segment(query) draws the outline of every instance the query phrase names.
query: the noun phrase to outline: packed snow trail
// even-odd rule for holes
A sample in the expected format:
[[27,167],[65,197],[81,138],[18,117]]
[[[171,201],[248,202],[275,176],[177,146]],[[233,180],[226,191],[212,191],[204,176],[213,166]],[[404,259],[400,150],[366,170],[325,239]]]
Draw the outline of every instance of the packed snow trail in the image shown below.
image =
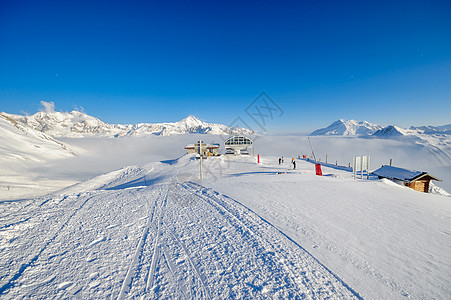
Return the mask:
[[230,198],[189,181],[176,181],[172,175],[152,185],[128,187],[124,185],[28,201],[0,204],[0,225],[2,237],[0,248],[0,296],[5,299],[26,297],[41,298],[110,298],[114,299],[145,298],[215,299],[222,298],[293,298],[297,299],[350,298],[360,298],[358,294],[302,248],[257,215]]

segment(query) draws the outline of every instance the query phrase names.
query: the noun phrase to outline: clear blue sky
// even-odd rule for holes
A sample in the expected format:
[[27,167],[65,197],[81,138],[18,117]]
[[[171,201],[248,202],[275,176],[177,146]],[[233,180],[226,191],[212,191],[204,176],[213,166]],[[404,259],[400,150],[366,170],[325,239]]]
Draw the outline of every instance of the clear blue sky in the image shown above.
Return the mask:
[[307,131],[326,126],[337,118],[366,120],[377,123],[406,126],[431,124],[440,125],[451,123],[451,1],[258,1],[252,2],[234,1],[39,1],[1,0],[0,5],[0,110],[12,113],[34,113],[40,109],[40,101],[54,101],[57,110],[68,111],[81,106],[87,113],[110,123],[126,123],[176,121],[192,113],[205,121],[228,124],[237,116],[246,116],[244,110],[263,90],[285,111],[282,117],[272,120],[268,126],[270,131]]

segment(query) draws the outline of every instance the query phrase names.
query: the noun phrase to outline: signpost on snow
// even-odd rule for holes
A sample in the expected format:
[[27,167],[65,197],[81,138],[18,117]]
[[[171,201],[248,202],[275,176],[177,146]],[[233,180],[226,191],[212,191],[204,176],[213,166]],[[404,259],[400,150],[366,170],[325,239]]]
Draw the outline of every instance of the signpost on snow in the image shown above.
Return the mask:
[[204,179],[203,178],[202,171],[202,145],[203,141],[201,140],[198,141],[199,144],[198,149],[199,149],[200,161],[200,180]]

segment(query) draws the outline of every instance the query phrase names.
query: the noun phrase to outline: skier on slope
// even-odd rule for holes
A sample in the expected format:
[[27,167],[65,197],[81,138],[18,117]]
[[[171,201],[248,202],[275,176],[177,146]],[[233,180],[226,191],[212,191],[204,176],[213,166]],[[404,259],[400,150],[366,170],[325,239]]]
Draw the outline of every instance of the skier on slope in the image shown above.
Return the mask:
[[296,162],[293,158],[292,164],[293,162],[293,169],[296,169]]

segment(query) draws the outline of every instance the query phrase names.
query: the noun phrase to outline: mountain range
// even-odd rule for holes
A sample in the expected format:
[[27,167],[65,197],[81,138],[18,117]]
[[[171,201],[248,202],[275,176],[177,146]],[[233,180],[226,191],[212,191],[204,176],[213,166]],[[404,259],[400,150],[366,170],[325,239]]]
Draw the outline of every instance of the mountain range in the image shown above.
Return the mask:
[[451,133],[451,124],[447,124],[449,125],[437,126],[424,126],[416,127],[412,126],[408,129],[414,130],[421,131],[426,134],[445,134],[450,135]]
[[150,134],[163,136],[175,134],[197,133],[202,134],[229,135],[243,135],[255,133],[253,131],[243,128],[231,128],[222,124],[216,124],[204,122],[193,116],[190,116],[180,121],[172,123],[150,123],[128,124],[109,124],[104,122],[97,118],[91,116],[79,111],[75,110],[71,112],[39,112],[29,116],[10,114],[2,112],[0,115],[23,126],[29,127],[37,131],[42,132],[56,138],[63,137],[76,137],[97,136],[114,137],[144,135]]
[[422,126],[418,127],[412,126],[408,129],[401,128],[395,125],[390,125],[385,127],[381,125],[371,123],[366,121],[346,120],[341,119],[334,122],[327,127],[313,131],[310,135],[313,136],[329,136],[334,135],[347,136],[351,135],[364,136],[389,137],[404,136],[433,135],[451,135],[451,124],[440,126]]
[[[2,112],[0,114],[4,121],[8,121],[23,132],[30,129],[41,133],[40,137],[49,140],[54,138],[67,137],[87,137],[91,136],[110,137],[153,135],[163,136],[189,133],[223,135],[247,135],[256,133],[248,129],[235,127],[231,128],[222,124],[207,123],[191,115],[177,122],[126,124],[111,124],[103,122],[99,119],[74,109],[72,112],[43,111],[30,115],[19,115]],[[309,135],[314,136],[368,136],[387,137],[429,135],[451,135],[451,124],[440,126],[422,126],[418,127],[412,126],[407,130],[394,125],[385,126],[364,121],[338,119],[327,127],[315,130]]]

